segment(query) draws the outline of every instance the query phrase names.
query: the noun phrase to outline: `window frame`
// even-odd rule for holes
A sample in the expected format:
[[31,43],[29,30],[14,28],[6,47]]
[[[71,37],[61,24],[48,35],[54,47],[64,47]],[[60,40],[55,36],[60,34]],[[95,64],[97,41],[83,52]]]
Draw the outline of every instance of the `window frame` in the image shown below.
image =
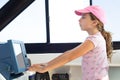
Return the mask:
[[[50,34],[49,19],[49,0],[45,0],[46,14],[46,34],[47,32],[46,36],[47,42],[45,43],[25,43],[26,50],[28,54],[37,54],[52,53],[62,53],[75,47],[81,44],[82,43],[50,43]],[[10,0],[6,5],[1,8],[0,12],[0,16],[1,20],[0,19],[0,24],[2,24],[0,28],[0,31],[15,18],[26,8],[33,2],[36,0],[19,0],[21,1],[15,0]],[[114,50],[119,49],[120,49],[120,41],[113,41],[113,48]],[[3,14],[8,13],[9,10],[11,14],[7,15],[3,15]],[[92,5],[92,0],[90,0],[90,5]],[[15,5],[14,3],[18,4],[20,5]],[[17,12],[16,10],[17,8]]]

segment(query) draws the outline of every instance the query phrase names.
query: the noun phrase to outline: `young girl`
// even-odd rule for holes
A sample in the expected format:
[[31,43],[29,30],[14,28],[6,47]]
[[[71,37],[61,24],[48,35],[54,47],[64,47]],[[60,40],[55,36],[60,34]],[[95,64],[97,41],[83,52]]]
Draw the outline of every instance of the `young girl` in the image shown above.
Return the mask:
[[79,57],[83,56],[82,63],[82,80],[109,80],[108,75],[108,59],[111,59],[112,54],[112,50],[111,37],[110,33],[105,31],[104,26],[105,22],[105,18],[103,10],[98,6],[89,6],[85,8],[80,10],[76,10],[75,12],[78,16],[82,16],[81,17],[79,20],[79,24],[82,30],[87,31],[87,32],[89,35],[84,42],[80,45],[76,47],[75,48],[65,52],[61,55],[54,59],[46,63],[42,64],[36,64],[32,65],[29,69],[31,71],[35,71],[41,73],[43,73],[47,71],[52,70],[61,66],[62,66],[68,62],[69,62]]

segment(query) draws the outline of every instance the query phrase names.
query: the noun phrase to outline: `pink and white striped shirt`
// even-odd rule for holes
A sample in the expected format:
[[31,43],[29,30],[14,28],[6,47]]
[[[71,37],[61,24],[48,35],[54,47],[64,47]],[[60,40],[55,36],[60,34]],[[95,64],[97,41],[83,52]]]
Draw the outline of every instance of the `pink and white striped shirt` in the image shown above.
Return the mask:
[[82,80],[109,80],[108,75],[108,63],[106,49],[106,43],[101,33],[99,32],[94,35],[90,35],[89,38],[88,36],[86,40],[88,40],[92,41],[95,47],[95,48],[84,55],[82,61],[82,73],[83,77],[82,75]]

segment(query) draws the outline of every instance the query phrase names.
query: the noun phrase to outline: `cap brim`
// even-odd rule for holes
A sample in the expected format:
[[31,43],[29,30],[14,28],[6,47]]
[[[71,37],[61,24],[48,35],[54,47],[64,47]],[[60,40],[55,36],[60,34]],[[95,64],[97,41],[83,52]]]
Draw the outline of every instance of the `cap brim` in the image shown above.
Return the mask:
[[83,14],[91,12],[89,11],[84,9],[82,10],[75,10],[75,14],[81,16]]

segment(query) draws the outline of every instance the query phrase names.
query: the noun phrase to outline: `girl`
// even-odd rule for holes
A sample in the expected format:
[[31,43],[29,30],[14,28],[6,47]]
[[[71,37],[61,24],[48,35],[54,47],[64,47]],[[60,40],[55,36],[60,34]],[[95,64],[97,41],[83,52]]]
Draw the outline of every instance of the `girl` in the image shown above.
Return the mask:
[[83,56],[82,63],[82,80],[109,80],[108,75],[108,62],[107,58],[110,59],[111,59],[112,54],[112,50],[111,37],[110,33],[105,31],[104,26],[105,22],[105,18],[103,10],[98,6],[89,6],[85,8],[80,10],[76,10],[75,13],[80,16],[82,16],[79,20],[79,24],[82,30],[87,31],[87,32],[89,35],[84,42],[80,45],[71,50],[64,52],[65,53],[52,60],[44,64],[36,64],[32,65],[29,69],[31,71],[35,71],[41,73],[43,73],[47,71],[52,70],[61,66],[62,66],[68,62],[69,62],[81,56]]

